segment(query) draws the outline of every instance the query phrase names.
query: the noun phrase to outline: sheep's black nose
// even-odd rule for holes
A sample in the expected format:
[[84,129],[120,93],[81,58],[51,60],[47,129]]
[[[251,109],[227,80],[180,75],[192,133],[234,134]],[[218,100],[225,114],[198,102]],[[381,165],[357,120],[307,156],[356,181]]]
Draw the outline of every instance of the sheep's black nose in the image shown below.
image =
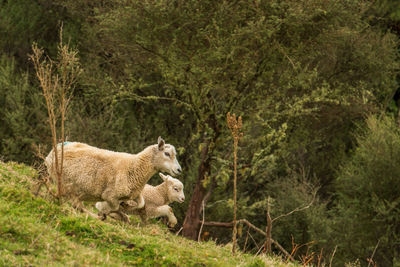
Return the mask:
[[178,168],[177,170],[179,174],[182,172],[181,168]]

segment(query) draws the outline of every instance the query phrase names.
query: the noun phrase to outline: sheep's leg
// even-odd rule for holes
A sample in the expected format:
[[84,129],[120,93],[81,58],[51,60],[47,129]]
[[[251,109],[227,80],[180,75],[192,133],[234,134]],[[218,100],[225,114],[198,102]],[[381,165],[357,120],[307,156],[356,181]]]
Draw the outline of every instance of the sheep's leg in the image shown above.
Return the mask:
[[164,206],[157,207],[155,211],[155,217],[167,216],[168,218],[168,225],[169,227],[173,227],[177,224],[177,220],[173,212],[171,207],[167,205],[162,205]]
[[103,217],[104,220],[109,213],[118,211],[120,207],[120,199],[122,199],[128,196],[129,196],[130,189],[126,187],[124,188],[115,188],[109,187],[103,192],[101,196],[103,200],[107,202],[102,205],[102,209],[99,214],[99,216]]
[[110,217],[116,220],[123,220],[123,219],[120,214],[121,213],[117,213],[113,212],[109,214],[109,218]]
[[114,196],[116,195],[112,195],[104,193],[103,192],[102,198],[106,201],[102,202],[102,207],[100,211],[99,210],[99,215],[100,219],[105,220],[107,215],[111,213],[111,212],[115,212],[119,210],[119,207],[120,203],[119,199]]
[[[125,222],[130,223],[130,219],[129,218],[126,214],[119,210],[117,211],[113,211],[108,214],[111,218],[118,220],[121,220]],[[104,202],[97,202],[95,205],[95,207],[99,210],[99,214],[102,213],[104,213],[104,207],[108,205],[106,201],[102,201]],[[107,210],[107,207],[106,208]]]
[[85,208],[84,206],[82,209],[82,210],[85,214],[86,213],[93,218],[98,218],[98,216]]
[[114,219],[123,221],[129,224],[130,222],[130,220],[127,214],[126,214],[121,211],[117,211],[115,212],[111,212],[109,215],[110,217]]
[[81,200],[77,197],[73,199],[72,206],[76,209],[81,212],[86,213],[90,216],[96,218],[98,217],[96,215],[85,208]]
[[105,220],[107,216],[108,215],[112,212],[117,211],[119,206],[119,201],[117,200],[108,200],[103,202],[102,208],[99,212],[98,214],[101,220]]
[[72,195],[72,201],[71,205],[76,209],[81,212],[85,212],[85,209],[83,204],[79,196],[75,195]]
[[140,217],[142,221],[142,222],[145,226],[148,222],[148,217],[146,215],[142,214],[141,213]]
[[113,219],[114,217],[112,216],[116,215],[120,218],[118,219],[121,220],[127,223],[130,223],[130,219],[129,219],[128,215],[123,212],[119,210],[118,211],[112,212],[109,214]]

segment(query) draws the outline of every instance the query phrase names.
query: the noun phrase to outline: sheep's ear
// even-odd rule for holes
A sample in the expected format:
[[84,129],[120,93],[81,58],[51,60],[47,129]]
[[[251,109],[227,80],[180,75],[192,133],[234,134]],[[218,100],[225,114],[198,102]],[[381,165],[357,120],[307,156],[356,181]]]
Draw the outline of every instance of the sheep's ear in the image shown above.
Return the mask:
[[158,148],[161,152],[164,148],[165,142],[161,137],[160,135],[158,138]]
[[165,175],[161,173],[159,173],[159,175],[162,179],[164,182],[168,180],[168,176]]

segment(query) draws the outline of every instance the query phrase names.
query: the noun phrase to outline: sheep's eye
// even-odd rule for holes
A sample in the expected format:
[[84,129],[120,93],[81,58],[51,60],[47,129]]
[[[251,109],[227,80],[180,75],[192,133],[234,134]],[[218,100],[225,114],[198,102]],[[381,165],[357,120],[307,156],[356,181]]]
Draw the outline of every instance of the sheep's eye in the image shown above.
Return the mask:
[[179,192],[178,188],[175,187],[174,190],[178,192]]
[[170,153],[166,152],[165,153],[164,152],[165,156],[170,157]]

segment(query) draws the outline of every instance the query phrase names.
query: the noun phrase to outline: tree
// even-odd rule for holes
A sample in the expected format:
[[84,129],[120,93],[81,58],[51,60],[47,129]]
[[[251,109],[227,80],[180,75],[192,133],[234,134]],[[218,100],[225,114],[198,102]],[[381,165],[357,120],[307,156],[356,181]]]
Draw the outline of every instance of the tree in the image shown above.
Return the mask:
[[[321,225],[329,219],[328,213],[336,196],[334,183],[340,163],[355,150],[354,132],[369,114],[380,113],[387,108],[397,87],[396,77],[398,68],[397,37],[383,29],[369,1],[300,0],[244,1],[115,1],[111,2],[82,0],[76,1],[57,0],[52,2],[40,1],[39,12],[22,12],[36,17],[51,11],[55,21],[62,20],[65,26],[65,39],[70,38],[79,50],[85,73],[79,78],[70,111],[73,117],[65,123],[70,140],[77,140],[108,149],[130,152],[136,152],[160,135],[176,146],[184,172],[182,177],[189,202],[173,207],[180,222],[185,218],[184,235],[195,239],[200,225],[200,212],[204,201],[207,220],[226,221],[232,219],[231,179],[233,167],[229,158],[232,153],[231,146],[227,146],[229,133],[225,126],[225,114],[230,111],[242,116],[244,135],[238,154],[238,217],[247,219],[260,228],[265,228],[265,212],[268,196],[272,196],[271,217],[286,213],[309,202],[310,196],[306,184],[321,187],[314,206],[308,210],[283,218],[274,224],[273,235],[286,249],[290,248],[292,239],[301,244],[320,239],[321,247],[332,229]],[[47,30],[55,25],[31,19],[32,27],[23,27],[31,38],[40,39],[41,34],[35,25],[44,25],[45,50],[54,54],[57,38],[55,30]],[[28,138],[16,140],[9,129],[1,125],[0,132],[10,142],[6,145],[14,148],[13,158],[24,157],[18,150],[19,144],[29,143]],[[7,55],[24,55],[23,37],[13,34],[19,41],[10,41],[13,45],[4,45],[5,36],[0,36],[0,46],[8,49]],[[0,18],[0,26],[17,24],[19,20],[7,9]],[[220,230],[210,233],[221,242],[230,242],[229,233]],[[38,127],[44,123],[28,123],[40,136],[40,140],[47,137]],[[13,99],[14,93],[2,90],[7,99]],[[21,114],[30,114],[27,107]],[[18,5],[10,2],[2,5]],[[239,246],[245,243],[239,238]]]
[[[323,187],[321,193],[330,195],[334,171],[341,159],[351,147],[352,139],[349,134],[354,128],[354,121],[362,121],[365,114],[383,106],[396,86],[394,75],[397,67],[394,37],[390,34],[382,35],[379,29],[368,28],[368,22],[363,19],[363,8],[368,7],[363,2],[312,1],[278,1],[249,3],[245,1],[238,1],[234,3],[209,1],[177,1],[165,3],[122,3],[97,16],[100,26],[97,30],[106,44],[104,53],[108,55],[110,70],[118,70],[110,75],[117,84],[116,88],[121,98],[156,103],[161,114],[165,109],[161,105],[180,107],[183,113],[178,124],[185,128],[189,125],[191,134],[177,139],[185,144],[185,156],[191,157],[186,166],[197,166],[197,175],[191,167],[188,184],[195,183],[185,220],[183,235],[196,240],[200,222],[201,203],[213,178],[221,181],[223,174],[229,166],[225,162],[227,150],[224,145],[227,134],[223,126],[225,113],[234,111],[242,115],[247,124],[246,132],[254,133],[247,138],[248,149],[243,153],[242,164],[253,166],[247,170],[251,180],[258,181],[258,190],[263,191],[262,181],[285,175],[291,170],[303,168],[311,173]],[[275,170],[266,164],[271,157],[275,159]],[[275,138],[273,147],[266,143],[271,136]],[[221,191],[218,198],[227,196]],[[267,172],[273,175],[262,176]]]

